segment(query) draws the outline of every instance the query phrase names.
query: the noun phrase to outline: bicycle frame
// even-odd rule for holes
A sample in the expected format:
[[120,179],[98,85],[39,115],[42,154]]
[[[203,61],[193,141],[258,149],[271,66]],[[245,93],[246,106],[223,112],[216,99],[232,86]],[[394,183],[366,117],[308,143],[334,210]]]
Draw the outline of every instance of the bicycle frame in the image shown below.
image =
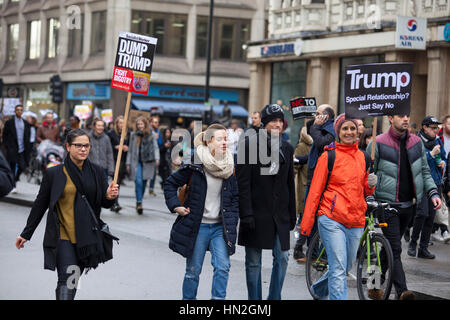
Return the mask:
[[[375,232],[375,226],[374,219],[372,211],[369,215],[370,216],[365,217],[366,221],[367,221],[367,225],[360,240],[360,244],[359,246],[361,249],[365,240],[367,244],[367,273],[370,273],[371,269],[371,265],[370,260],[371,251],[370,238],[371,234]],[[377,262],[379,269],[380,273],[382,272],[381,268],[380,255],[380,251],[376,242],[375,245],[375,250],[377,258]]]

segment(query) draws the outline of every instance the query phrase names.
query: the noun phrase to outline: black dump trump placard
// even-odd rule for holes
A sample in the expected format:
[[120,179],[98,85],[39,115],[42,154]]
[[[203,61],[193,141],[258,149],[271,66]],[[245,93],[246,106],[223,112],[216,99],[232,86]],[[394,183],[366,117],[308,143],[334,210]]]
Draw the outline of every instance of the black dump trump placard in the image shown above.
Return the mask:
[[377,64],[353,65],[345,67],[345,112],[347,117],[354,118],[364,118],[370,116],[395,115],[401,115],[410,114],[411,87],[413,67],[411,63],[381,63]]

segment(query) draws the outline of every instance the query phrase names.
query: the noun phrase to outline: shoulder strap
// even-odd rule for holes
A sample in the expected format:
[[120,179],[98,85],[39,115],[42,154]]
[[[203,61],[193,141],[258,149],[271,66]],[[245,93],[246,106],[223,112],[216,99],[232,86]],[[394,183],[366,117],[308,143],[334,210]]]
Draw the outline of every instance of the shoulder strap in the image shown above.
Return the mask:
[[324,190],[325,191],[327,187],[331,174],[332,171],[334,166],[335,158],[335,150],[333,149],[329,150],[327,150],[328,156],[328,174]]

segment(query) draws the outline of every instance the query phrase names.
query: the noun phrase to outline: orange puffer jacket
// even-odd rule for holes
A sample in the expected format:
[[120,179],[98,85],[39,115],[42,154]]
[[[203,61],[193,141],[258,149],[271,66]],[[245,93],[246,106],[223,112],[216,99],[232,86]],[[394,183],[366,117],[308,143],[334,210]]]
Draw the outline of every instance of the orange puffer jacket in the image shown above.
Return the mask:
[[[369,172],[366,169],[365,156],[363,152],[359,150],[357,144],[347,145],[335,143],[335,160],[332,172],[329,179],[327,189],[323,192],[328,175],[328,152],[324,152],[320,157],[316,166],[305,206],[305,209],[301,224],[301,234],[308,236],[310,233],[314,223],[316,210],[318,216],[324,214],[348,228],[352,228],[356,227],[363,228],[365,224],[365,213],[367,206],[364,198],[374,193],[375,188],[369,188],[367,181]],[[323,198],[317,211],[322,193]],[[327,150],[334,147],[329,146],[324,149]]]

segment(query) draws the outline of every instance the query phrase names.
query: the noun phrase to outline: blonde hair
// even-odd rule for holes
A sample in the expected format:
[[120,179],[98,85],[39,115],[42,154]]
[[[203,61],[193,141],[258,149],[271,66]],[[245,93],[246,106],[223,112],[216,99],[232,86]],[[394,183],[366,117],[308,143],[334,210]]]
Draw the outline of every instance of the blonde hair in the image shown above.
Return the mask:
[[207,143],[211,141],[216,131],[222,130],[227,131],[226,127],[221,124],[219,124],[215,123],[207,127],[207,129],[196,136],[194,141],[194,145],[195,147],[201,144],[202,144],[207,147]]
[[[144,123],[144,128],[143,133],[144,131],[144,136],[150,134],[151,132],[148,120],[143,116],[138,116],[135,121],[134,126],[134,130],[135,132],[138,131],[137,124],[140,120],[141,121]],[[141,137],[139,136],[138,135],[136,143],[137,147],[139,145],[141,141]]]
[[[120,115],[121,116],[116,117],[115,121],[114,122],[114,130],[116,133],[116,134],[120,135],[121,133],[120,131],[119,133],[118,124],[119,120],[124,119],[124,117]],[[124,122],[124,126],[126,125]]]

